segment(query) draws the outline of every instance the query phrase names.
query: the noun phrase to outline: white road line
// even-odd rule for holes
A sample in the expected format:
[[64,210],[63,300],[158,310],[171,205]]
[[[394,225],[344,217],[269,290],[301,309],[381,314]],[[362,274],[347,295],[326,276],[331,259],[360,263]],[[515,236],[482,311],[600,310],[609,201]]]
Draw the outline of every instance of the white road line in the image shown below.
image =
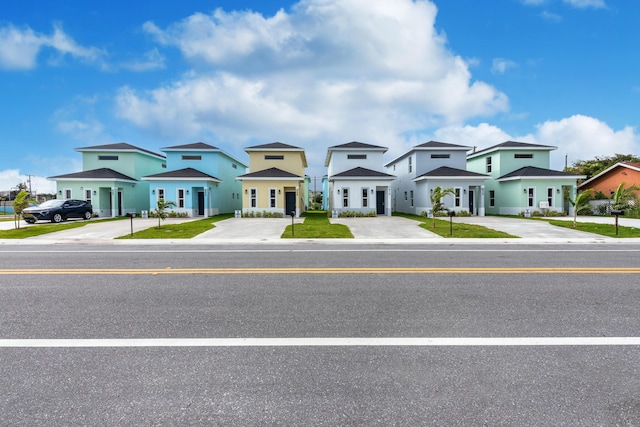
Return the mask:
[[321,347],[393,346],[402,347],[412,346],[416,347],[447,346],[473,347],[478,346],[640,346],[640,337],[468,337],[446,338],[361,338],[352,338],[188,338],[112,339],[0,339],[0,348],[91,348],[160,347]]

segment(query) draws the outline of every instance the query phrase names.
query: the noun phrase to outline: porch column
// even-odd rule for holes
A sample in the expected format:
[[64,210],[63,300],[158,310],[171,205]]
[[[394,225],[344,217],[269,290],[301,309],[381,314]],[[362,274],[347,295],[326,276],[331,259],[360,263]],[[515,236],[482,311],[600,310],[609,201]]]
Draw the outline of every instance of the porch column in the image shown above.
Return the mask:
[[478,202],[478,216],[485,216],[485,196],[484,198],[485,188],[483,184],[481,187],[480,185],[480,196]]
[[209,209],[209,192],[210,194],[209,188],[210,187],[206,186],[204,188],[204,218],[208,218],[209,217],[208,213]]
[[117,216],[118,208],[117,203],[118,197],[117,199],[118,192],[118,188],[116,187],[111,187],[111,217],[114,218]]

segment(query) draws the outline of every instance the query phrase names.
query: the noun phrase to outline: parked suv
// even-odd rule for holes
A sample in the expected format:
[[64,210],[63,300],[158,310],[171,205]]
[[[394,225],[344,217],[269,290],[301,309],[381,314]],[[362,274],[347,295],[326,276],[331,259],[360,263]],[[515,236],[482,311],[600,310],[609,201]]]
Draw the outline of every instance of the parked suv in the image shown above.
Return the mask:
[[91,218],[93,212],[92,205],[86,201],[71,199],[53,199],[45,202],[37,206],[25,208],[22,213],[23,219],[28,223],[34,223],[39,220],[48,220],[57,223],[64,221],[69,218],[83,218],[87,220]]

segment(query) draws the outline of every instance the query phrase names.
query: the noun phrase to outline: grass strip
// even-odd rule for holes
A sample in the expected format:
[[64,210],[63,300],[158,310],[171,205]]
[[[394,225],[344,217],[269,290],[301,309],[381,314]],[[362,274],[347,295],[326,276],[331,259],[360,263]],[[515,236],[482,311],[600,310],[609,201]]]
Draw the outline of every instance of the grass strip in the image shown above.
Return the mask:
[[232,218],[235,214],[223,214],[198,220],[184,222],[177,224],[161,224],[160,229],[156,226],[118,237],[116,239],[188,239],[194,237],[215,227],[215,222],[221,221],[227,219]]
[[478,225],[459,222],[450,223],[449,219],[440,219],[436,218],[435,223],[435,229],[433,226],[434,222],[433,219],[418,215],[402,213],[395,213],[392,215],[402,217],[420,222],[420,227],[432,232],[442,237],[449,238],[518,238],[518,236],[514,236],[504,232]]
[[615,219],[611,217],[611,224],[607,224],[584,222],[577,222],[575,229],[573,226],[573,221],[553,220],[546,220],[552,225],[600,235],[615,238],[640,238],[640,229],[634,227],[620,226],[618,228],[618,233],[616,236]]
[[326,211],[309,211],[302,214],[305,219],[304,223],[300,223],[293,225],[288,225],[280,238],[298,238],[302,239],[319,238],[352,238],[354,237],[348,227],[342,224],[331,224]]
[[68,222],[56,224],[40,224],[27,226],[23,226],[18,229],[4,230],[0,230],[0,239],[22,239],[70,229],[83,227],[90,223],[121,220],[125,220],[122,216],[117,218],[110,218],[90,221],[78,220],[72,222]]

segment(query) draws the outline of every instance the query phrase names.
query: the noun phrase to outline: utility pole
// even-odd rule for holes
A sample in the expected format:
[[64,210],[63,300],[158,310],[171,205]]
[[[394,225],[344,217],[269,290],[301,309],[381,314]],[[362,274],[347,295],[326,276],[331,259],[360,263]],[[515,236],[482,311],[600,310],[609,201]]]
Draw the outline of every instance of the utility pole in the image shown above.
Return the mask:
[[29,188],[29,192],[30,196],[32,194],[31,179],[32,175],[30,174],[28,174],[27,176],[28,178]]

